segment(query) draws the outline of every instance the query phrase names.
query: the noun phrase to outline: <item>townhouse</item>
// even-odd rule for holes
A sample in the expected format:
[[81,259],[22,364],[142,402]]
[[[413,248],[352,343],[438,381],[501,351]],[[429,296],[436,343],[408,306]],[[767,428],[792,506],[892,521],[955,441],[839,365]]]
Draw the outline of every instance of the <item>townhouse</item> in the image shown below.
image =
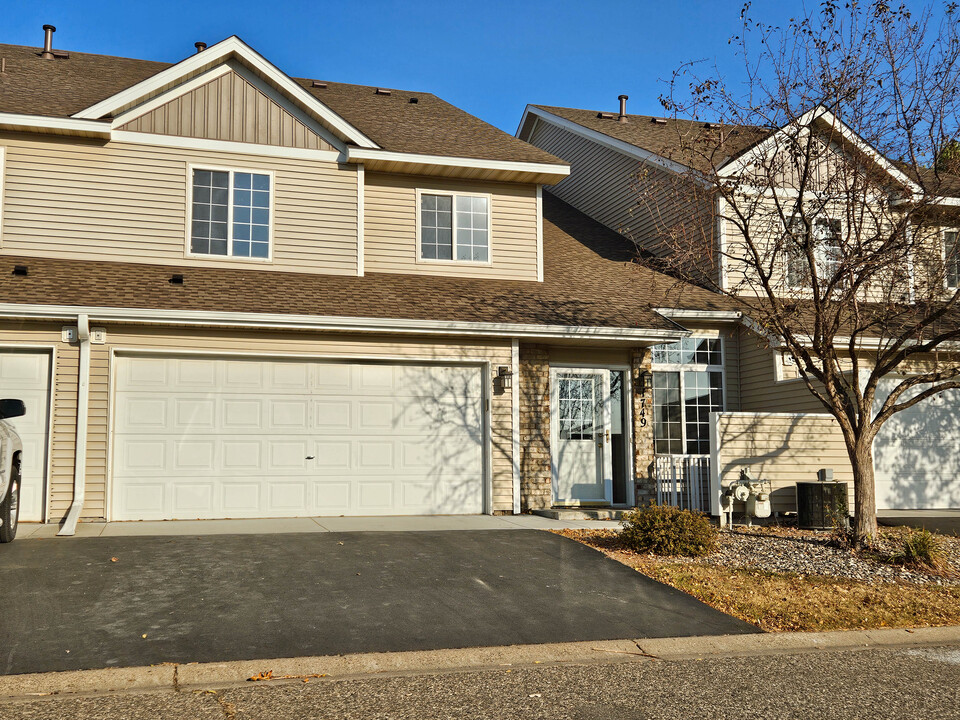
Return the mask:
[[659,306],[722,311],[723,298],[649,270],[618,234],[542,189],[569,176],[570,163],[494,128],[430,94],[289,77],[237,37],[197,49],[175,65],[57,50],[48,27],[43,47],[0,45],[0,382],[3,395],[24,398],[29,413],[15,422],[25,442],[20,520],[62,523],[61,534],[74,533],[78,521],[399,514],[515,513],[559,505],[629,506],[655,495],[650,373],[652,355],[677,342],[723,376],[726,392],[737,398],[738,366],[723,363],[714,339],[694,340],[685,324],[655,311]]

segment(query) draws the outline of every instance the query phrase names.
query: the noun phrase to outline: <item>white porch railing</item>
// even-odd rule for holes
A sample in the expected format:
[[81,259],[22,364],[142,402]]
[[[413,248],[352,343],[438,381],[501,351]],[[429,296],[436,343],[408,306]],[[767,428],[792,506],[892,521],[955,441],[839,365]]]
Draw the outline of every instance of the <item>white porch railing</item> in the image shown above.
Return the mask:
[[710,513],[710,455],[660,455],[655,457],[655,480],[657,488],[657,504],[670,505],[685,509]]

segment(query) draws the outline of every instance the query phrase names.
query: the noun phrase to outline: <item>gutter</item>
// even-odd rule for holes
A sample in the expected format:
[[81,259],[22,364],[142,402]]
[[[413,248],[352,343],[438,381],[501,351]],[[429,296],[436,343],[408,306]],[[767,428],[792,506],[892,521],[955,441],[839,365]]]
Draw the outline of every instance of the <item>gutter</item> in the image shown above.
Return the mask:
[[72,320],[79,315],[102,322],[271,329],[280,329],[412,335],[517,338],[529,340],[596,340],[636,342],[657,342],[674,341],[691,334],[685,330],[621,327],[546,325],[515,323],[470,322],[380,318],[369,318],[213,311],[197,311],[8,303],[0,303],[0,317],[23,319]]
[[65,521],[57,536],[74,536],[85,497],[85,480],[87,436],[89,409],[89,385],[91,357],[89,316],[85,314],[77,314],[77,338],[79,345],[79,360],[76,438],[73,500]]
[[669,308],[654,308],[653,311],[671,320],[705,320],[719,322],[740,322],[743,317],[742,311],[718,311],[696,310]]

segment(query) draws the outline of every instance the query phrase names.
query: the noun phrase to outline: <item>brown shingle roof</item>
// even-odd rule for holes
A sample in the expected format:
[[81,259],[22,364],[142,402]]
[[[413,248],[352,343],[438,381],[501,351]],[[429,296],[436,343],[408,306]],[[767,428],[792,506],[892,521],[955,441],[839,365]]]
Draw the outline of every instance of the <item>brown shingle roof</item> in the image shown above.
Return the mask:
[[[498,129],[428,93],[397,91],[388,96],[375,94],[375,87],[332,83],[325,89],[311,87],[312,80],[294,79],[318,99],[386,150],[391,151],[505,161],[534,162],[565,165],[563,161]],[[60,117],[68,117],[170,67],[168,63],[91,54],[71,51],[69,59],[48,61],[39,58],[37,48],[13,45],[0,45],[0,58],[6,59],[6,72],[0,75],[0,112]],[[417,98],[417,104],[408,102],[412,96]]]
[[[552,196],[544,195],[544,282],[431,277],[407,274],[372,273],[362,277],[273,272],[248,269],[221,269],[20,257],[0,258],[0,302],[88,306],[198,310],[434,320],[660,329],[677,329],[672,323],[650,310],[661,305],[697,309],[731,309],[730,301],[700,288],[681,284],[634,261],[635,252],[623,238]],[[28,277],[13,276],[11,269],[16,263],[29,266]],[[172,273],[184,274],[183,286],[168,282]]]
[[[655,118],[663,122],[655,122],[653,116],[629,115],[626,123],[618,122],[616,113],[610,118],[600,118],[600,111],[541,105],[533,105],[538,108],[587,128],[694,169],[703,170],[710,169],[706,157],[711,157],[716,167],[770,134],[770,130],[746,126],[723,125],[719,127],[708,127],[706,122],[668,118]],[[723,143],[719,142],[722,133]]]

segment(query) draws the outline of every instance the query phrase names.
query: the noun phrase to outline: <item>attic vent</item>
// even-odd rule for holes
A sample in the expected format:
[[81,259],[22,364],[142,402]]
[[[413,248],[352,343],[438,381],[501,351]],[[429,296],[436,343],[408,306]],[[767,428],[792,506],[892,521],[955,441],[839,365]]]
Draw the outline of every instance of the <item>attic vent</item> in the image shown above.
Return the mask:
[[722,127],[721,123],[706,122],[705,124],[704,122],[704,127],[710,129],[717,129]]
[[317,80],[312,80],[311,86],[314,88],[326,89],[328,87],[328,83]]
[[15,265],[12,274],[15,276],[28,276],[28,266],[24,265]]
[[207,45],[204,41],[199,41],[194,43],[196,49],[196,53],[202,52],[207,49]]
[[410,97],[408,102],[411,104],[418,104],[418,98],[414,97]]
[[599,112],[597,115],[598,118],[603,119],[612,119],[614,118],[614,114],[609,112]]
[[664,125],[667,123],[666,119],[654,117],[651,118],[651,123],[660,125]]
[[392,91],[388,89],[378,88],[377,87],[374,93],[378,95],[389,96],[392,94]]
[[174,274],[170,277],[169,281],[171,284],[180,285],[184,285],[184,276],[181,274]]

